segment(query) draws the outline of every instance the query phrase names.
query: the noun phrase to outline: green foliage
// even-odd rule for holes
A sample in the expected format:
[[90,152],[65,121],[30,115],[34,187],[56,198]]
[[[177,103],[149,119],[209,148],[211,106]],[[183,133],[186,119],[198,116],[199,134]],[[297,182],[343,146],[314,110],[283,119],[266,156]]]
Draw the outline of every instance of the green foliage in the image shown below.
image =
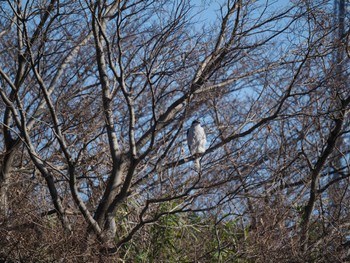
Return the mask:
[[172,213],[173,209],[177,204],[165,203],[160,205],[157,211],[158,215],[162,215],[156,222],[146,226],[140,232],[133,240],[124,246],[123,259],[127,262],[131,261],[136,263],[155,262],[194,262],[198,261],[203,262],[251,262],[244,259],[238,252],[240,244],[245,241],[248,232],[248,228],[242,228],[238,225],[236,220],[223,221],[216,224],[214,219],[194,213]]
[[[169,212],[176,204],[162,204],[159,208],[158,214],[163,214],[157,222],[151,225],[149,230],[150,238],[150,245],[147,254],[148,262],[187,262],[191,260],[186,254],[186,249],[190,244],[186,242],[193,240],[196,241],[196,234],[198,231],[189,221],[187,216],[179,214],[172,214]],[[146,255],[143,251],[141,255]]]

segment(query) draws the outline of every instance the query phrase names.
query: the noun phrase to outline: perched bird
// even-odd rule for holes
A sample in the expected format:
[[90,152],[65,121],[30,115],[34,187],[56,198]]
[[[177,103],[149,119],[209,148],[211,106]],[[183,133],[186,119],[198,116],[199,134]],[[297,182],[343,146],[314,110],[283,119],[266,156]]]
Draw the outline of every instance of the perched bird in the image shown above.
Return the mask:
[[190,127],[187,132],[187,139],[189,148],[191,155],[195,157],[195,167],[198,172],[200,169],[200,154],[205,153],[206,149],[205,150],[206,140],[206,135],[204,130],[201,126],[199,121],[195,120]]

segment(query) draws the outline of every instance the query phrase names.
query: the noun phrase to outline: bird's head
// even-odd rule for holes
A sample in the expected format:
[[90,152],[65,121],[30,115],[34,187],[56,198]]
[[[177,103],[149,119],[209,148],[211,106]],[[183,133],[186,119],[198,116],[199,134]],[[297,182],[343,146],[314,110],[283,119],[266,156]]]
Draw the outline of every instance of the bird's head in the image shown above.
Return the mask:
[[194,120],[192,123],[193,127],[195,125],[200,125],[200,121],[198,120]]

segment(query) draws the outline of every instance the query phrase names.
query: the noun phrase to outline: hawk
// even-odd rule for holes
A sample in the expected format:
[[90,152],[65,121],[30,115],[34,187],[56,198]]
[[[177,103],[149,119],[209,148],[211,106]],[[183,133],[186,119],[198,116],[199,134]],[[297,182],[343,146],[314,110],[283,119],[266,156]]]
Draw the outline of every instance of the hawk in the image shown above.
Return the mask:
[[191,155],[195,157],[195,167],[198,172],[200,169],[200,154],[202,154],[206,152],[205,146],[207,141],[206,140],[206,135],[204,130],[201,126],[199,121],[195,120],[190,127],[187,132],[187,139],[189,148]]

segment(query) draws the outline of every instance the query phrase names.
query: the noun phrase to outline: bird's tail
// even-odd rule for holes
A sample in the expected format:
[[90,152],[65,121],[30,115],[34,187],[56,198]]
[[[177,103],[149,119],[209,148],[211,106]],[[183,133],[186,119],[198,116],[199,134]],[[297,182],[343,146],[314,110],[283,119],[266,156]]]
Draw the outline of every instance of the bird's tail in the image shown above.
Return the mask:
[[196,157],[198,158],[195,158],[194,162],[195,170],[198,172],[200,172],[201,168],[200,159],[200,157]]

